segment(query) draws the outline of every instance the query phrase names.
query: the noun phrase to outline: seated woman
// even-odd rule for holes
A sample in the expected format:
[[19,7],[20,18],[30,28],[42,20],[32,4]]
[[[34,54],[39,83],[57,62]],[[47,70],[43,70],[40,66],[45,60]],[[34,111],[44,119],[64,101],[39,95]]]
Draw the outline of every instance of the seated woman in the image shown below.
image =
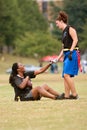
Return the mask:
[[38,86],[33,88],[31,80],[31,78],[35,78],[36,76],[37,75],[44,72],[49,68],[52,63],[50,63],[47,65],[38,70],[34,71],[25,72],[25,67],[20,63],[14,63],[12,66],[12,72],[9,78],[9,83],[13,86],[15,94],[15,96],[14,100],[17,101],[18,101],[19,98],[21,102],[22,101],[29,101],[40,100],[42,96],[43,97],[44,97],[56,100],[57,98],[58,100],[59,94],[59,93],[55,91],[46,84],[42,85],[43,86]]

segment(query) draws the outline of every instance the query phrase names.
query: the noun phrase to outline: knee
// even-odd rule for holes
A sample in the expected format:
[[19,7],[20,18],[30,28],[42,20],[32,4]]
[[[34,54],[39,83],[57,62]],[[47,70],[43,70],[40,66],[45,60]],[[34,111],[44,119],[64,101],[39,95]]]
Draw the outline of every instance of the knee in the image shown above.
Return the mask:
[[43,86],[37,86],[36,89],[39,90],[45,89],[45,90],[49,89],[48,85],[46,84],[41,85]]
[[43,84],[42,87],[47,86],[49,86],[47,84]]
[[48,89],[49,88],[47,84],[43,84],[41,87],[45,89]]
[[43,89],[39,86],[36,87],[37,90],[40,90]]

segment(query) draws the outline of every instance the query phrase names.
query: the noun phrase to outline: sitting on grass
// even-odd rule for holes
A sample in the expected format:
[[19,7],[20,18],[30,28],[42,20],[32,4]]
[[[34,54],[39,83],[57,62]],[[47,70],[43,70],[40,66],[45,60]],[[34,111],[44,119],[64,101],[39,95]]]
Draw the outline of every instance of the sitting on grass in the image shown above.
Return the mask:
[[40,100],[42,96],[43,97],[50,98],[50,99],[57,100],[59,97],[59,93],[54,90],[47,85],[48,84],[41,85],[43,86],[38,86],[33,88],[31,80],[31,78],[35,78],[36,76],[37,75],[44,72],[50,67],[52,63],[50,63],[47,65],[38,70],[34,71],[25,72],[25,67],[20,63],[14,63],[12,66],[12,73],[10,75],[9,79],[9,83],[13,86],[15,94],[15,96],[14,100],[17,101],[18,101],[19,98],[21,102],[22,101],[29,101]]

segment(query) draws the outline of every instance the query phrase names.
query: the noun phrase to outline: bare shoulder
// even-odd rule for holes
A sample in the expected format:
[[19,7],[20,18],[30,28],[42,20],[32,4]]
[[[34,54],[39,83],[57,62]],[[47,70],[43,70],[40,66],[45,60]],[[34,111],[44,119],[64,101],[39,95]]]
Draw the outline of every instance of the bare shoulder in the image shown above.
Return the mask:
[[76,34],[77,33],[75,28],[71,27],[69,28],[69,32],[72,36],[72,34]]
[[70,26],[69,31],[72,32],[76,32],[76,29]]

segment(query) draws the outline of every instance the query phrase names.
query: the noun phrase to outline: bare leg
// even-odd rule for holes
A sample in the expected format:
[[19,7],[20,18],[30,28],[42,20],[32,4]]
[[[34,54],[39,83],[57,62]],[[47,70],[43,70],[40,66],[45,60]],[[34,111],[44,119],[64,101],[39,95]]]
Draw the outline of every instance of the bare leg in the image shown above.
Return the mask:
[[51,88],[46,84],[42,85],[42,87],[47,91],[53,95],[58,96],[59,94],[59,93]]
[[53,99],[56,99],[56,96],[50,93],[42,87],[36,87],[32,89],[32,93],[34,98],[37,99],[38,96],[41,96]]
[[76,96],[77,95],[74,83],[71,77],[69,76],[71,75],[65,74],[64,75],[64,79],[65,79],[67,84],[71,91],[73,96]]
[[70,93],[70,89],[67,83],[65,78],[64,79],[65,92],[65,97],[69,97]]

